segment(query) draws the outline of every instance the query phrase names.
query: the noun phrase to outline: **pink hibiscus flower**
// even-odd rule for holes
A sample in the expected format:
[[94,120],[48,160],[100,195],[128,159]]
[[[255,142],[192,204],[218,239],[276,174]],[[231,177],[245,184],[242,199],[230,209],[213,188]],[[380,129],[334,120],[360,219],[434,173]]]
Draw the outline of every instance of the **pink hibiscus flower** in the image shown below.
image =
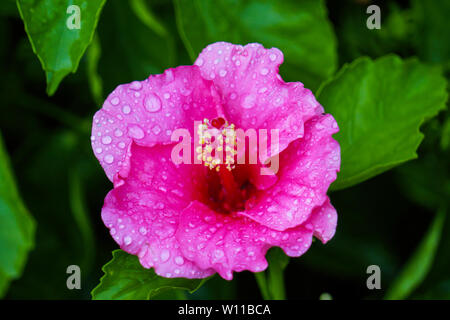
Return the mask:
[[[297,257],[308,251],[314,235],[324,243],[333,237],[336,227],[337,215],[326,194],[329,186],[335,179],[340,166],[340,147],[331,136],[339,130],[333,117],[325,112],[311,92],[299,82],[285,83],[277,72],[283,60],[282,52],[276,48],[266,49],[259,44],[237,45],[220,42],[209,45],[199,56],[193,66],[179,66],[144,80],[118,86],[109,96],[100,110],[95,114],[91,136],[93,150],[114,187],[107,195],[102,210],[102,218],[116,242],[127,252],[138,256],[145,269],[153,267],[156,273],[164,277],[204,278],[217,272],[225,279],[232,279],[234,271],[262,272],[268,265],[264,255],[271,246],[281,247],[288,256]],[[176,129],[185,129],[194,137],[196,133],[194,122],[205,120],[211,130],[227,127],[261,130],[277,129],[276,152],[269,153],[256,164],[238,164],[230,160],[233,165],[215,164],[203,157],[202,164],[175,163],[171,158],[175,143],[171,136]],[[279,158],[279,169],[268,175],[260,173],[266,159]]]

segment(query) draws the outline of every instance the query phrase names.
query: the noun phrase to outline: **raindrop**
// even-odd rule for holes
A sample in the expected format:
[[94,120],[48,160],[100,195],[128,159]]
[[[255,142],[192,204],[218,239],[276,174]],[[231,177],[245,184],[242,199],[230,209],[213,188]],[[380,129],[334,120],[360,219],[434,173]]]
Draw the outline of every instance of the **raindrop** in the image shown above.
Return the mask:
[[102,143],[106,145],[110,144],[112,142],[112,138],[109,136],[104,136],[102,139]]
[[114,159],[115,158],[111,155],[109,154],[105,156],[104,159],[105,163],[109,164],[113,163]]
[[132,240],[133,239],[129,236],[127,236],[124,238],[124,242],[126,246],[127,245],[131,244]]
[[216,249],[214,253],[214,254],[216,258],[220,258],[224,256],[224,252],[220,249]]
[[129,136],[136,139],[140,139],[144,138],[145,134],[143,130],[137,125],[133,125],[128,128],[128,132]]
[[161,258],[161,262],[165,262],[169,259],[170,255],[170,252],[169,251],[165,249],[166,250],[162,250],[160,257]]
[[123,106],[122,111],[124,114],[128,114],[132,111],[131,110],[130,106],[126,105],[124,106]]
[[142,89],[142,84],[138,81],[133,81],[130,85],[130,89],[135,90],[137,91]]
[[149,112],[156,112],[160,110],[161,108],[161,101],[159,97],[152,93],[151,93],[145,98],[144,103],[144,105],[145,109]]
[[123,133],[120,129],[116,129],[114,133],[114,134],[116,137],[120,137],[124,134]]
[[242,105],[245,109],[249,109],[254,107],[255,106],[256,98],[254,95],[251,94],[247,96],[243,99]]
[[266,75],[270,72],[269,71],[267,68],[263,68],[263,70],[262,68],[260,72],[261,74],[261,75],[265,76]]
[[111,99],[111,104],[115,106],[119,104],[120,100],[118,97],[115,97]]
[[198,66],[202,66],[204,62],[205,61],[201,58],[197,59],[197,60],[195,64]]
[[157,125],[156,125],[152,128],[152,132],[156,135],[157,135],[161,132],[161,128]]

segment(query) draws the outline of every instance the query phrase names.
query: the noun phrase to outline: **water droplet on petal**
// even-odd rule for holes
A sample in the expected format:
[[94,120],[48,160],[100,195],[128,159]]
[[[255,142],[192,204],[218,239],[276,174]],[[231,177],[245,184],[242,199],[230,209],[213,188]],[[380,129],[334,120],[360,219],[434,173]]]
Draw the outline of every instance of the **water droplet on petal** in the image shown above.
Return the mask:
[[120,100],[118,97],[113,97],[115,98],[112,98],[110,102],[111,102],[111,104],[115,106],[119,104]]
[[152,128],[152,132],[156,135],[157,135],[161,132],[161,128],[157,125],[156,125]]
[[128,114],[132,111],[131,110],[130,106],[126,105],[124,106],[123,106],[122,111],[124,114]]
[[141,82],[137,81],[133,81],[130,85],[130,89],[135,90],[137,91],[142,89],[142,85]]
[[219,71],[219,76],[221,77],[225,77],[227,73],[227,71],[223,69]]
[[255,105],[256,100],[256,96],[251,94],[247,96],[243,99],[242,105],[245,109],[249,109],[254,107]]
[[133,125],[128,128],[128,135],[133,138],[137,139],[141,139],[144,138],[145,134],[143,130],[137,125]]
[[214,252],[214,254],[216,258],[220,258],[224,256],[224,252],[220,249],[216,249]]
[[182,265],[184,262],[184,260],[181,256],[177,256],[175,259],[175,263],[179,265]]
[[109,164],[113,163],[114,159],[115,158],[111,155],[109,154],[104,157],[104,162],[108,164]]
[[201,58],[197,59],[197,60],[195,64],[198,66],[202,66],[204,62],[205,61]]
[[120,137],[124,134],[123,133],[120,129],[116,129],[114,133],[114,134],[116,137]]
[[127,236],[124,238],[124,242],[126,246],[127,245],[131,244],[132,240],[133,239],[129,236]]
[[102,139],[102,143],[106,145],[110,144],[112,142],[112,138],[109,136],[104,136]]
[[262,68],[264,69],[260,69],[262,70],[260,71],[261,75],[265,75],[264,76],[268,74],[269,72],[270,71],[266,68]]
[[170,252],[167,250],[165,249],[161,251],[161,256],[160,254],[161,262],[165,262],[169,259],[170,255]]
[[151,93],[145,98],[144,103],[144,105],[145,109],[149,112],[156,112],[160,110],[161,108],[161,101],[159,97],[152,93]]

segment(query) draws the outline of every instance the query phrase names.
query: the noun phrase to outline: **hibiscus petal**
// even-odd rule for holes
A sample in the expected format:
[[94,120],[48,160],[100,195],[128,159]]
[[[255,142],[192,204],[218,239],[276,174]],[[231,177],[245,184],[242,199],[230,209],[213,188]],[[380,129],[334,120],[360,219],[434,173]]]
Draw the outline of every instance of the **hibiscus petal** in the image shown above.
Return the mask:
[[141,264],[147,268],[153,267],[157,274],[166,277],[204,278],[215,272],[200,267],[185,258],[180,250],[178,242],[175,237],[175,233],[178,227],[180,213],[189,203],[191,199],[195,197],[192,193],[197,182],[194,178],[197,169],[202,170],[201,165],[185,165],[175,166],[170,159],[171,146],[144,147],[133,144],[131,148],[133,155],[129,175],[122,185],[115,188],[107,195],[102,212],[102,218],[105,224],[110,230],[112,236],[122,249],[131,254],[138,255]]
[[335,209],[331,204],[328,196],[327,199],[323,205],[315,208],[308,222],[312,224],[314,229],[314,236],[321,240],[324,244],[330,240],[334,235],[336,230],[337,222],[337,213]]
[[182,128],[189,130],[193,137],[194,121],[201,121],[205,118],[212,119],[222,114],[220,97],[218,96],[212,83],[201,77],[200,72],[197,66],[181,66],[176,68],[166,70],[164,74],[151,76],[147,79],[142,81],[135,81],[128,84],[119,85],[108,97],[99,111],[95,114],[92,129],[92,147],[95,154],[110,180],[113,181],[115,175],[122,169],[122,175],[126,176],[129,158],[127,152],[132,142],[144,146],[152,146],[156,144],[166,144],[171,143],[171,134],[175,129]]
[[[244,46],[221,42],[217,42],[206,47],[200,54],[195,63],[201,70],[203,77],[212,80],[224,100],[224,111],[228,120],[239,128],[246,129],[279,129],[279,152],[285,149],[291,141],[303,136],[303,125],[312,116],[323,113],[323,107],[318,103],[310,90],[303,87],[303,84],[299,82],[285,83],[278,73],[279,66],[283,61],[283,53],[276,48],[265,49],[262,45],[255,43]],[[269,158],[272,152],[268,150],[268,154]]]
[[260,272],[267,268],[267,262],[264,255],[271,246],[280,246],[290,257],[298,257],[308,250],[312,242],[313,224],[309,223],[309,228],[301,226],[280,232],[261,225],[248,218],[235,214],[225,215],[216,213],[202,203],[195,201],[183,211],[179,218],[179,227],[176,236],[180,244],[180,248],[186,258],[194,262],[203,269],[211,268],[217,271],[224,279],[231,280],[233,276],[232,271],[239,272],[245,270]]
[[280,231],[297,226],[306,221],[315,207],[322,206],[327,199],[326,193],[330,184],[336,179],[336,174],[340,166],[340,146],[331,136],[339,130],[332,115],[320,115],[309,120],[305,125],[305,138],[294,141],[285,151],[280,154],[280,170],[278,176],[278,182],[273,187],[263,191],[259,191],[255,197],[246,203],[246,211],[240,213],[266,226]]

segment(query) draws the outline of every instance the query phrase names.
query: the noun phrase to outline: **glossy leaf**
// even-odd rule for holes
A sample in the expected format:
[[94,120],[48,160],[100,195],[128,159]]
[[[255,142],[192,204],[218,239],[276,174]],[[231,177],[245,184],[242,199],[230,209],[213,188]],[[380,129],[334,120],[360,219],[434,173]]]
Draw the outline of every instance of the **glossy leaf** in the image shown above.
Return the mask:
[[280,1],[276,0],[259,1],[255,0],[244,1],[226,0],[209,1],[205,0],[175,0],[176,15],[180,34],[192,59],[196,58],[203,48],[208,44],[219,41],[226,41],[243,45],[253,42],[261,43],[266,47],[277,47],[285,54],[285,61],[281,68],[281,75],[290,81],[302,81],[308,88],[316,89],[321,80],[325,79],[334,72],[337,60],[336,51],[336,42],[332,27],[327,17],[327,13],[324,1],[312,0],[299,1],[291,0]]
[[113,253],[113,259],[102,268],[105,274],[101,279],[100,283],[92,292],[92,298],[98,300],[148,300],[166,291],[184,289],[192,293],[200,287],[206,279],[165,278],[156,275],[153,269],[145,269],[139,262],[137,257],[129,254],[121,250],[115,250]]
[[415,60],[402,60],[396,56],[390,55],[378,59],[374,61],[368,58],[361,58],[349,65],[345,65],[335,77],[320,87],[318,94],[318,100],[324,107],[326,112],[332,114],[336,119],[341,131],[335,135],[341,146],[341,169],[337,181],[332,184],[332,189],[342,189],[361,182],[370,178],[406,161],[417,157],[416,150],[423,138],[423,134],[419,130],[422,123],[444,109],[447,98],[446,87],[446,82],[438,70],[424,65]]
[[35,222],[25,207],[18,193],[9,163],[9,161],[0,135],[0,298],[4,295],[8,287],[11,280],[16,279],[21,276],[29,251],[33,248],[34,242]]
[[[102,8],[106,0],[68,0],[62,1],[46,0],[42,1],[34,0],[17,0],[17,5],[34,52],[38,57],[46,74],[47,86],[47,94],[53,95],[63,78],[71,72],[76,72],[80,60],[93,37],[95,29],[97,25]],[[76,24],[75,15],[79,14],[80,28],[69,28],[72,22]],[[73,6],[78,6],[79,12],[76,11]]]

